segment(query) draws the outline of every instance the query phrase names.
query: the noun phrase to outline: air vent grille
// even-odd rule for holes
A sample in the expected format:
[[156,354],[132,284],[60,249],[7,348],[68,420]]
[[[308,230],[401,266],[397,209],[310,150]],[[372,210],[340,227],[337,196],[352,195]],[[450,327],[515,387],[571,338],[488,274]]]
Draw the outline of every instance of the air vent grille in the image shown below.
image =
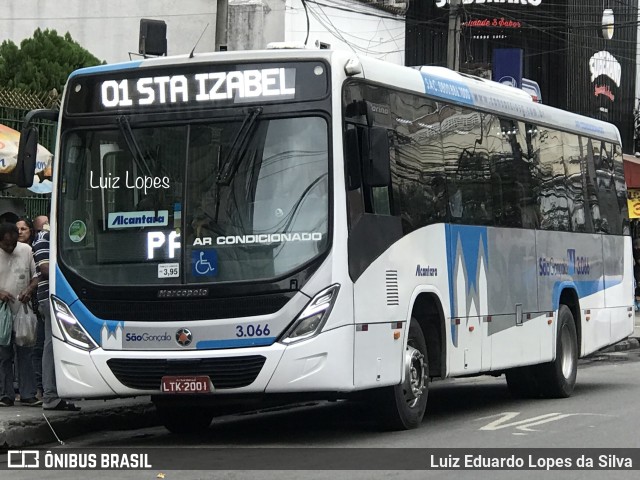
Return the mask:
[[399,306],[399,293],[398,278],[398,274],[397,270],[386,270],[386,290],[387,306]]

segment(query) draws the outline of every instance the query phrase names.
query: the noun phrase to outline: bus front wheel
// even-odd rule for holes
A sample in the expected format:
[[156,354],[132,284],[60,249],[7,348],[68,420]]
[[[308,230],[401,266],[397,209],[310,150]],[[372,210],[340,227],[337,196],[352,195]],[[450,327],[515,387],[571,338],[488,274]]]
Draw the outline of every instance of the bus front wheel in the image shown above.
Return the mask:
[[383,428],[391,430],[406,430],[416,428],[420,425],[423,419],[427,404],[429,376],[427,347],[423,332],[417,320],[412,318],[408,332],[409,336],[404,358],[405,379],[400,385],[386,387],[376,390],[373,400],[378,422]]
[[204,432],[209,428],[214,414],[213,409],[204,407],[194,408],[185,406],[156,404],[156,411],[161,424],[165,426],[171,433],[178,434],[190,434]]

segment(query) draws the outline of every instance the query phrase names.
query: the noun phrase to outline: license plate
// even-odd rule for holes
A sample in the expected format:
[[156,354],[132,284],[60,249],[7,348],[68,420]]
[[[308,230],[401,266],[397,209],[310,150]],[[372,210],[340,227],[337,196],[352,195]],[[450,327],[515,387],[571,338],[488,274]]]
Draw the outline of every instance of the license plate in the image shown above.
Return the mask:
[[211,393],[213,390],[213,386],[209,377],[207,376],[163,376],[161,382],[161,390],[163,393],[184,394],[194,394]]

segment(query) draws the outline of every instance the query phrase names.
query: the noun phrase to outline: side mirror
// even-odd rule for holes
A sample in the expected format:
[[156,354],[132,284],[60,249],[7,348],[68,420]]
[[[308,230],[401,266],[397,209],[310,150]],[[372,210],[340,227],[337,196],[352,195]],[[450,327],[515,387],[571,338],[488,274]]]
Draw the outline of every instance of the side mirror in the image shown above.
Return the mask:
[[36,127],[32,125],[22,129],[19,143],[19,147],[16,167],[11,177],[12,182],[21,187],[32,187],[36,166],[37,151],[38,143],[38,131]]
[[390,167],[390,155],[389,151],[390,145],[387,130],[382,127],[370,127],[366,132],[364,145],[365,145],[364,165],[365,183],[371,187],[383,187],[389,185],[391,180]]

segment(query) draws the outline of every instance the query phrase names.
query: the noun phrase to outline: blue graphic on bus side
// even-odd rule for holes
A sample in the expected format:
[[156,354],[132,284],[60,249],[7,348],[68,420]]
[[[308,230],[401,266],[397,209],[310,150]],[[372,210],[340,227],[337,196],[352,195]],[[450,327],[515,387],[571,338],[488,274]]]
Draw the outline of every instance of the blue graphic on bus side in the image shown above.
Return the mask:
[[480,274],[480,259],[482,258],[485,270],[489,261],[487,227],[458,225],[447,225],[447,261],[449,273],[449,283],[450,309],[452,317],[451,330],[453,346],[458,347],[458,327],[453,320],[458,315],[454,299],[454,287],[458,279],[454,278],[455,266],[458,261],[458,252],[460,252],[461,259],[464,266],[466,295],[471,298],[475,298],[478,305],[478,285]]
[[217,276],[218,272],[218,258],[217,251],[212,249],[206,250],[197,250],[193,249],[191,257],[192,271],[192,276]]
[[436,77],[431,76],[421,72],[424,84],[425,84],[425,92],[430,95],[469,105],[474,105],[474,101],[471,92],[467,86],[453,80]]

